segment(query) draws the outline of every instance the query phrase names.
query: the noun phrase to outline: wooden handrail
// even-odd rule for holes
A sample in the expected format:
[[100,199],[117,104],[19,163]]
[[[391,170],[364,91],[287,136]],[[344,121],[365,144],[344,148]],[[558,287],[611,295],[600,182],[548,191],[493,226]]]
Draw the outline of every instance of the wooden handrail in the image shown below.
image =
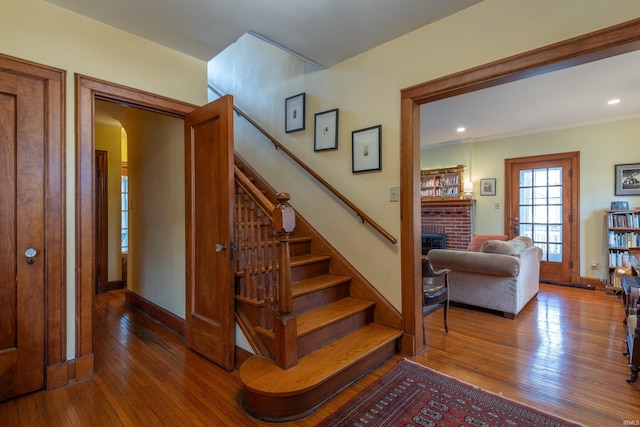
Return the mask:
[[[366,222],[384,237],[393,244],[397,244],[397,239],[376,222],[319,175],[269,133],[240,109],[234,105],[234,111],[246,120],[268,139],[276,148],[281,150],[308,173],[325,187],[339,199],[356,213],[363,223]],[[225,96],[209,84],[208,87],[220,97]]]

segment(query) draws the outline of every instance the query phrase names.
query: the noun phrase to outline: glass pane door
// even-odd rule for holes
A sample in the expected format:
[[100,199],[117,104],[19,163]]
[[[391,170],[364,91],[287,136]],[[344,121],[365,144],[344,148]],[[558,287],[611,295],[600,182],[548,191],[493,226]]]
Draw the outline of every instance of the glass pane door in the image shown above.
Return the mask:
[[506,206],[505,219],[505,232],[512,238],[518,235],[530,237],[534,245],[541,248],[543,252],[540,268],[540,277],[550,281],[570,282],[579,271],[579,172],[579,155],[578,151],[546,155],[524,157],[505,160],[505,202]]
[[562,262],[563,224],[562,167],[526,169],[520,170],[519,189],[520,199],[519,214],[519,234],[531,238],[536,246],[540,247],[543,251],[543,261],[554,262]]

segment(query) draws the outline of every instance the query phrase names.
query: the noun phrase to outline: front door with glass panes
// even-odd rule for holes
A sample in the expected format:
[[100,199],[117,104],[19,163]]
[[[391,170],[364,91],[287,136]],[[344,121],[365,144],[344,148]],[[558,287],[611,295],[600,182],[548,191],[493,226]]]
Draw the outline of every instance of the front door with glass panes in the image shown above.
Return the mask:
[[576,238],[574,223],[577,219],[577,202],[574,206],[575,193],[578,189],[573,180],[573,156],[554,155],[505,160],[507,182],[506,187],[507,212],[505,212],[505,226],[511,238],[520,235],[530,237],[535,245],[543,250],[540,277],[545,279],[566,282],[571,280],[571,276],[578,273],[572,270],[574,258],[573,249],[580,246],[573,243]]

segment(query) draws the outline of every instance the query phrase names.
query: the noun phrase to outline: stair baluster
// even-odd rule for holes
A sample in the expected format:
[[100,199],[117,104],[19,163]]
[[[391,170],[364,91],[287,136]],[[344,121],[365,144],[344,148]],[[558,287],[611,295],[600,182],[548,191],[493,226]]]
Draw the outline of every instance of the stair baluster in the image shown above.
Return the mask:
[[297,364],[297,329],[295,317],[293,313],[293,299],[292,294],[289,238],[295,227],[295,211],[289,204],[290,195],[286,193],[277,194],[278,205],[276,206],[265,197],[237,167],[235,173],[236,190],[235,223],[235,238],[238,249],[238,256],[236,262],[236,271],[241,272],[236,289],[238,295],[263,303],[260,321],[261,328],[274,331],[276,344],[274,358],[277,364],[285,369]]

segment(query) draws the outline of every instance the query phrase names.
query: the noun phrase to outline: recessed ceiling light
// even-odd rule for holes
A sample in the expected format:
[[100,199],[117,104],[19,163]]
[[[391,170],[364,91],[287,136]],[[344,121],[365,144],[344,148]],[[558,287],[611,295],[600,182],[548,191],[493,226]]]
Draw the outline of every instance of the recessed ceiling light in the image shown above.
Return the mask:
[[622,101],[619,99],[612,99],[607,102],[608,105],[614,105],[619,103]]
[[458,127],[457,130],[458,133],[461,133],[466,131],[466,128],[464,127]]

